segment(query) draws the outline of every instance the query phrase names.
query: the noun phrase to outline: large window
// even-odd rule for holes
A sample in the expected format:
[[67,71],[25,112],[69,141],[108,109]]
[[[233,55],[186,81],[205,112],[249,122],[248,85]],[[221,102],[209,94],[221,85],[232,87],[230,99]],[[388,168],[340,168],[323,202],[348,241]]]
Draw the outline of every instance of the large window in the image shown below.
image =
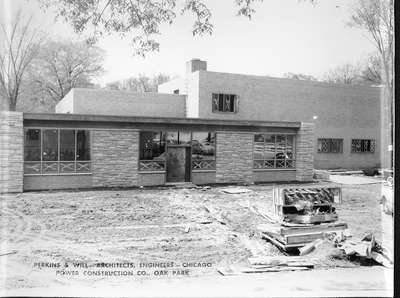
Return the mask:
[[268,134],[256,134],[254,137],[254,148],[253,150],[254,168],[257,169],[290,168],[295,168],[295,160],[294,135]]
[[375,145],[375,140],[371,139],[352,139],[351,142],[351,152],[354,153],[374,153],[375,151],[376,143]]
[[[166,153],[166,148],[165,133],[161,132],[143,131],[140,134],[140,158],[139,169],[143,171],[165,171]],[[178,138],[178,135],[175,136]]]
[[193,170],[215,170],[215,140],[216,136],[215,132],[202,132],[180,131],[154,132],[156,131],[142,131],[140,134],[140,154],[139,171],[165,171],[166,167],[166,162],[167,146],[184,146],[191,147],[191,165]]
[[61,129],[25,129],[24,156],[24,174],[35,174],[39,175],[46,174],[91,173],[90,152],[90,132],[83,130]]
[[214,94],[216,93],[212,94],[212,111],[215,112],[236,112],[236,108],[237,100],[236,95],[228,94]]
[[319,138],[318,141],[318,153],[343,153],[343,139],[323,138]]
[[213,132],[193,132],[192,135],[192,170],[215,170],[215,144],[216,134]]

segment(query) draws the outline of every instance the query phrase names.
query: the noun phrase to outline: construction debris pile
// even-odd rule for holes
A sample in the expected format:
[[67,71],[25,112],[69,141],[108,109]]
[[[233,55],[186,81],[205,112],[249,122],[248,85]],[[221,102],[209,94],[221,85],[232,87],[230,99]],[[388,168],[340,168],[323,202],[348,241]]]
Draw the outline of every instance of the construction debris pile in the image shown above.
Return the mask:
[[315,188],[297,189],[274,189],[273,194],[274,213],[273,217],[278,221],[273,225],[269,224],[261,225],[258,228],[262,237],[268,240],[280,248],[286,251],[300,248],[316,240],[325,238],[327,234],[342,235],[347,228],[347,223],[339,222],[334,204],[341,202],[341,188]]
[[[283,262],[279,263],[264,260],[263,264],[255,263],[253,259],[249,259],[250,268],[255,272],[265,270],[267,265],[269,272],[272,268],[287,270],[305,270],[313,268],[311,254],[309,259],[303,257],[316,250],[324,243],[340,254],[351,259],[374,261],[386,267],[393,267],[393,259],[389,251],[378,243],[371,233],[359,239],[353,239],[349,232],[347,224],[339,221],[334,205],[342,202],[341,188],[314,188],[312,189],[274,189],[273,194],[274,214],[269,217],[274,219],[265,224],[258,225],[258,229],[262,238],[266,239],[285,252],[293,252],[298,253],[299,257],[286,256]],[[324,251],[329,254],[325,246]]]

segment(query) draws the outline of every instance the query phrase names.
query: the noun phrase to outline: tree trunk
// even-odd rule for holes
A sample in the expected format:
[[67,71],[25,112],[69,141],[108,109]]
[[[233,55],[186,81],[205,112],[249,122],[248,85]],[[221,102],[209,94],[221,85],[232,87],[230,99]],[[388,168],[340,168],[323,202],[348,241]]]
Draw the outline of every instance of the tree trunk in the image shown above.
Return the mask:
[[382,138],[381,145],[381,167],[388,169],[392,169],[393,163],[393,127],[392,123],[393,119],[392,115],[393,99],[393,94],[392,90],[390,86],[384,85],[381,95],[381,100],[382,104],[381,109],[381,140]]
[[16,102],[10,100],[9,103],[9,111],[16,111]]

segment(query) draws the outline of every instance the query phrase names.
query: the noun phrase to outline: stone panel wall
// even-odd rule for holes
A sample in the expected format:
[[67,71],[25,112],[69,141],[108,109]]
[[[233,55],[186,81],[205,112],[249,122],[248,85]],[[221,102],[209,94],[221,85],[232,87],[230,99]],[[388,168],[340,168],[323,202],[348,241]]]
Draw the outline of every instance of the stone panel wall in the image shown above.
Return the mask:
[[302,125],[298,132],[296,136],[296,181],[313,181],[314,156],[314,148],[313,144],[314,136],[314,124],[308,123],[302,123]]
[[254,135],[253,133],[231,132],[217,132],[216,149],[216,183],[233,183],[238,182],[249,183],[253,183],[253,141]]
[[212,184],[216,183],[216,175],[215,171],[196,171],[198,172],[193,171],[192,174],[192,181],[193,183],[198,185],[205,184]]
[[138,183],[139,186],[155,186],[164,185],[165,183],[165,173],[147,173],[139,172]]
[[19,112],[0,111],[0,193],[15,192],[23,192],[23,145],[24,141],[23,132],[23,114]]
[[138,186],[138,169],[139,147],[139,132],[135,130],[92,130],[92,162],[93,184],[94,187],[123,187]]

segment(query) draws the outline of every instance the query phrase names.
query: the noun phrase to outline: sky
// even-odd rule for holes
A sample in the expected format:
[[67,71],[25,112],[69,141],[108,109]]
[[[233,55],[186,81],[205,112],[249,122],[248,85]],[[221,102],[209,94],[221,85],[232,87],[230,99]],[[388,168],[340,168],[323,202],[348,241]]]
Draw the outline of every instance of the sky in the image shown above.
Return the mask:
[[[143,74],[151,76],[160,73],[183,77],[185,70],[185,62],[193,58],[199,58],[208,62],[208,70],[215,71],[280,77],[287,72],[300,73],[321,77],[326,71],[346,63],[357,63],[375,50],[373,45],[361,30],[347,26],[350,15],[350,8],[356,0],[318,0],[316,5],[300,0],[264,0],[255,6],[257,11],[251,20],[236,15],[237,9],[234,0],[205,0],[212,12],[213,34],[204,36],[193,36],[191,31],[194,19],[191,15],[178,16],[173,25],[162,26],[162,33],[159,37],[160,51],[149,54],[144,58],[133,55],[133,51],[128,38],[122,39],[114,34],[99,41],[98,45],[106,51],[104,66],[106,72],[95,81],[101,85],[113,81]],[[80,37],[73,33],[70,26],[61,20],[54,22],[54,14],[48,10],[45,14],[39,7],[36,0],[1,0],[0,10],[0,21],[7,21],[20,8],[25,16],[33,15],[33,24],[42,29],[51,37],[66,39],[79,39]]]

